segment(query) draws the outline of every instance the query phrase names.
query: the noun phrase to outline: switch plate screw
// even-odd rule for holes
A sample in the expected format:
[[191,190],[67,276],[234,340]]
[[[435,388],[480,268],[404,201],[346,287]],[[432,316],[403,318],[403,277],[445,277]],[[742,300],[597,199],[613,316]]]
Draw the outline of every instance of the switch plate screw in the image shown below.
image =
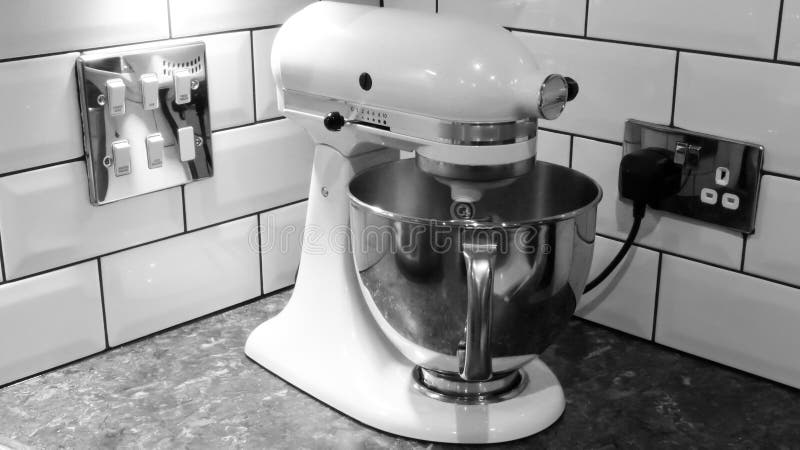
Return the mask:
[[199,147],[203,145],[203,138],[199,136],[195,136],[194,138],[194,142],[196,147]]
[[111,156],[105,156],[102,161],[103,165],[107,168],[111,167],[113,160]]
[[106,98],[104,94],[99,94],[97,97],[97,103],[102,106],[105,105],[106,101]]
[[191,90],[196,90],[198,89],[200,84],[198,80],[192,79],[190,83],[190,86]]
[[328,197],[329,193],[328,189],[327,188],[323,186],[321,190],[323,197]]

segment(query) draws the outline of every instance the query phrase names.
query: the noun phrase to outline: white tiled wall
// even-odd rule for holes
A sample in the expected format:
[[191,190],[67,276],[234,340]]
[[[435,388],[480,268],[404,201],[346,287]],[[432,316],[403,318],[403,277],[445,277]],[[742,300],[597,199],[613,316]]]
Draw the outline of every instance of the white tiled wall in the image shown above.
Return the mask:
[[100,207],[94,207],[89,202],[87,175],[84,162],[73,162],[0,178],[0,229],[7,277],[12,279],[93,257],[112,251],[180,233],[183,229],[182,207],[180,187],[141,196]]
[[782,23],[778,57],[779,59],[787,61],[800,62],[800,0],[783,0],[783,6]]
[[594,37],[682,48],[765,58],[772,58],[775,46],[780,0],[595,0],[589,2],[590,6],[588,26],[588,36]]
[[682,127],[758,143],[766,147],[765,169],[787,175],[800,176],[800,154],[798,143],[800,139],[800,127],[796,124],[800,107],[800,90],[796,89],[800,74],[800,67],[731,58],[685,53],[680,59],[675,110],[675,125]]
[[729,271],[666,255],[663,262],[655,341],[800,388],[800,329],[797,325],[800,314],[800,290]]
[[[300,233],[293,235],[284,255],[279,249],[259,253],[259,213],[274,214],[286,225],[302,231],[313,148],[305,132],[279,115],[269,65],[271,41],[283,21],[313,0],[232,0],[223,2],[169,0],[59,0],[34,0],[23,2],[0,0],[0,259],[0,385],[134,339],[292,284],[298,262]],[[89,203],[74,66],[76,56],[100,47],[155,45],[199,40],[205,42],[209,74],[210,113],[215,151],[215,174],[211,179],[97,207]]]
[[253,59],[254,66],[255,88],[256,114],[257,120],[263,120],[279,116],[276,93],[270,62],[271,54],[271,48],[274,38],[278,30],[277,28],[252,31]]
[[[0,293],[0,385],[105,348],[104,319],[112,346],[293,283],[300,233],[289,234],[286,248],[266,250],[264,230],[272,226],[298,227],[303,221],[311,152],[310,142],[277,112],[268,51],[277,29],[291,14],[314,0],[149,0],[138,2],[119,0],[0,0],[0,240],[2,247]],[[755,235],[748,237],[666,214],[648,213],[635,248],[619,272],[579,304],[578,315],[644,338],[658,342],[796,386],[800,384],[797,326],[800,316],[797,215],[800,181],[798,118],[800,114],[800,0],[782,0],[784,14],[778,18],[781,0],[384,0],[385,6],[461,15],[508,27],[537,55],[543,68],[577,78],[582,91],[559,120],[540,123],[539,158],[583,170],[601,182],[605,196],[599,211],[597,248],[593,274],[613,256],[630,225],[630,207],[616,198],[616,179],[625,119],[634,118],[752,141],[766,146],[766,167]],[[216,161],[214,179],[98,208],[89,207],[81,149],[72,64],[78,52],[99,47],[134,44],[179,37],[207,42]],[[26,350],[8,357],[7,336],[16,341],[41,328],[41,339],[31,340]],[[102,315],[101,286],[106,298],[107,316]],[[379,0],[352,0],[356,3],[378,4]]]
[[120,0],[0,0],[0,59],[99,47],[169,38],[169,23],[167,7],[168,0],[140,0],[136,1]]
[[301,247],[307,208],[307,201],[295,204],[261,214],[260,220],[263,290],[266,294],[294,283],[301,252]]
[[256,229],[257,218],[253,216],[101,258],[109,344],[113,346],[243,301],[261,295],[257,245],[252,247],[250,238]]
[[313,144],[304,129],[285,119],[214,133],[213,140],[215,163],[215,176],[185,186],[186,215],[187,227],[193,229],[237,217],[269,209],[304,198],[307,194],[313,156]]
[[[620,264],[620,269],[613,274],[590,293],[582,297],[577,308],[576,315],[613,328],[647,339],[652,337],[655,303],[655,297],[658,278],[658,266],[659,256],[657,252],[635,246]],[[592,279],[599,274],[622,247],[622,243],[599,236],[595,243],[594,256],[589,278]]]
[[458,14],[485,22],[514,28],[533,29],[551,32],[582,35],[584,31],[586,0],[519,0],[513,1],[507,0],[497,1],[475,0],[438,0],[440,14]]
[[24,280],[0,286],[0,386],[14,380],[104,350],[106,345],[104,334],[100,287],[96,261],[90,261]]
[[571,145],[571,137],[565,134],[539,130],[537,138],[537,159],[543,161],[558,164],[569,167],[570,163]]
[[[0,137],[0,173],[6,173],[83,156],[83,147],[75,75],[75,63],[78,53],[68,53],[55,56],[22,60],[0,64]],[[46,125],[47,131],[42,131]]]

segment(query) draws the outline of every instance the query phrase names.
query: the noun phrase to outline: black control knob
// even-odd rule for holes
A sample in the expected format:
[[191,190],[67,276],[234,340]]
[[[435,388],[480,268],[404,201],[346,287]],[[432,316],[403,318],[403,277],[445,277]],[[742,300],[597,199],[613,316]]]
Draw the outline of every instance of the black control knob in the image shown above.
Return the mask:
[[345,118],[337,111],[334,111],[327,114],[324,119],[324,127],[330,131],[340,131],[346,122]]
[[567,101],[572,101],[577,97],[579,90],[579,86],[576,80],[569,77],[565,77],[567,84]]

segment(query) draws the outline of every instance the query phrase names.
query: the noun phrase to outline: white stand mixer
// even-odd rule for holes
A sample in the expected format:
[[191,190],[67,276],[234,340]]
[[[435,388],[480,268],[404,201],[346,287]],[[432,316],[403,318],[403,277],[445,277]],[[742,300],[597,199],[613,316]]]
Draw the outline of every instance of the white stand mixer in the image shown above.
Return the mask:
[[304,244],[298,276],[292,299],[280,314],[253,330],[244,349],[250,358],[294,386],[356,420],[386,432],[422,440],[456,443],[490,443],[519,439],[545,429],[559,418],[566,404],[559,381],[542,361],[536,359],[523,367],[528,384],[513,398],[488,404],[461,404],[439,401],[414,390],[413,364],[386,339],[367,308],[349,247],[348,184],[357,172],[381,163],[396,160],[400,151],[415,151],[431,173],[448,175],[458,171],[483,179],[496,173],[522,171],[535,155],[537,118],[557,118],[571,93],[571,80],[539,72],[532,54],[504,29],[420,13],[317,1],[289,19],[278,33],[271,58],[281,108],[286,116],[306,128],[316,143]]

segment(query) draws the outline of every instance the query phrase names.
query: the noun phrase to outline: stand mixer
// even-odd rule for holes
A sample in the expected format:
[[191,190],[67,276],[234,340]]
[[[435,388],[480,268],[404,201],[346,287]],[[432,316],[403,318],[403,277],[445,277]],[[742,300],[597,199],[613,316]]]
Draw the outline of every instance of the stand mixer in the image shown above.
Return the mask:
[[[490,443],[518,439],[543,430],[559,418],[566,404],[559,381],[538,357],[570,318],[587,278],[593,250],[596,206],[602,194],[596,182],[571,169],[535,161],[537,119],[555,119],[577,92],[577,83],[560,75],[541,73],[532,54],[506,30],[456,18],[331,2],[316,2],[291,17],[279,30],[271,54],[280,110],[306,129],[316,143],[301,263],[292,299],[280,314],[254,329],[246,344],[245,353],[260,365],[319,400],[365,424],[390,433],[423,440],[456,443]],[[414,159],[400,159],[399,152],[414,152]]]

